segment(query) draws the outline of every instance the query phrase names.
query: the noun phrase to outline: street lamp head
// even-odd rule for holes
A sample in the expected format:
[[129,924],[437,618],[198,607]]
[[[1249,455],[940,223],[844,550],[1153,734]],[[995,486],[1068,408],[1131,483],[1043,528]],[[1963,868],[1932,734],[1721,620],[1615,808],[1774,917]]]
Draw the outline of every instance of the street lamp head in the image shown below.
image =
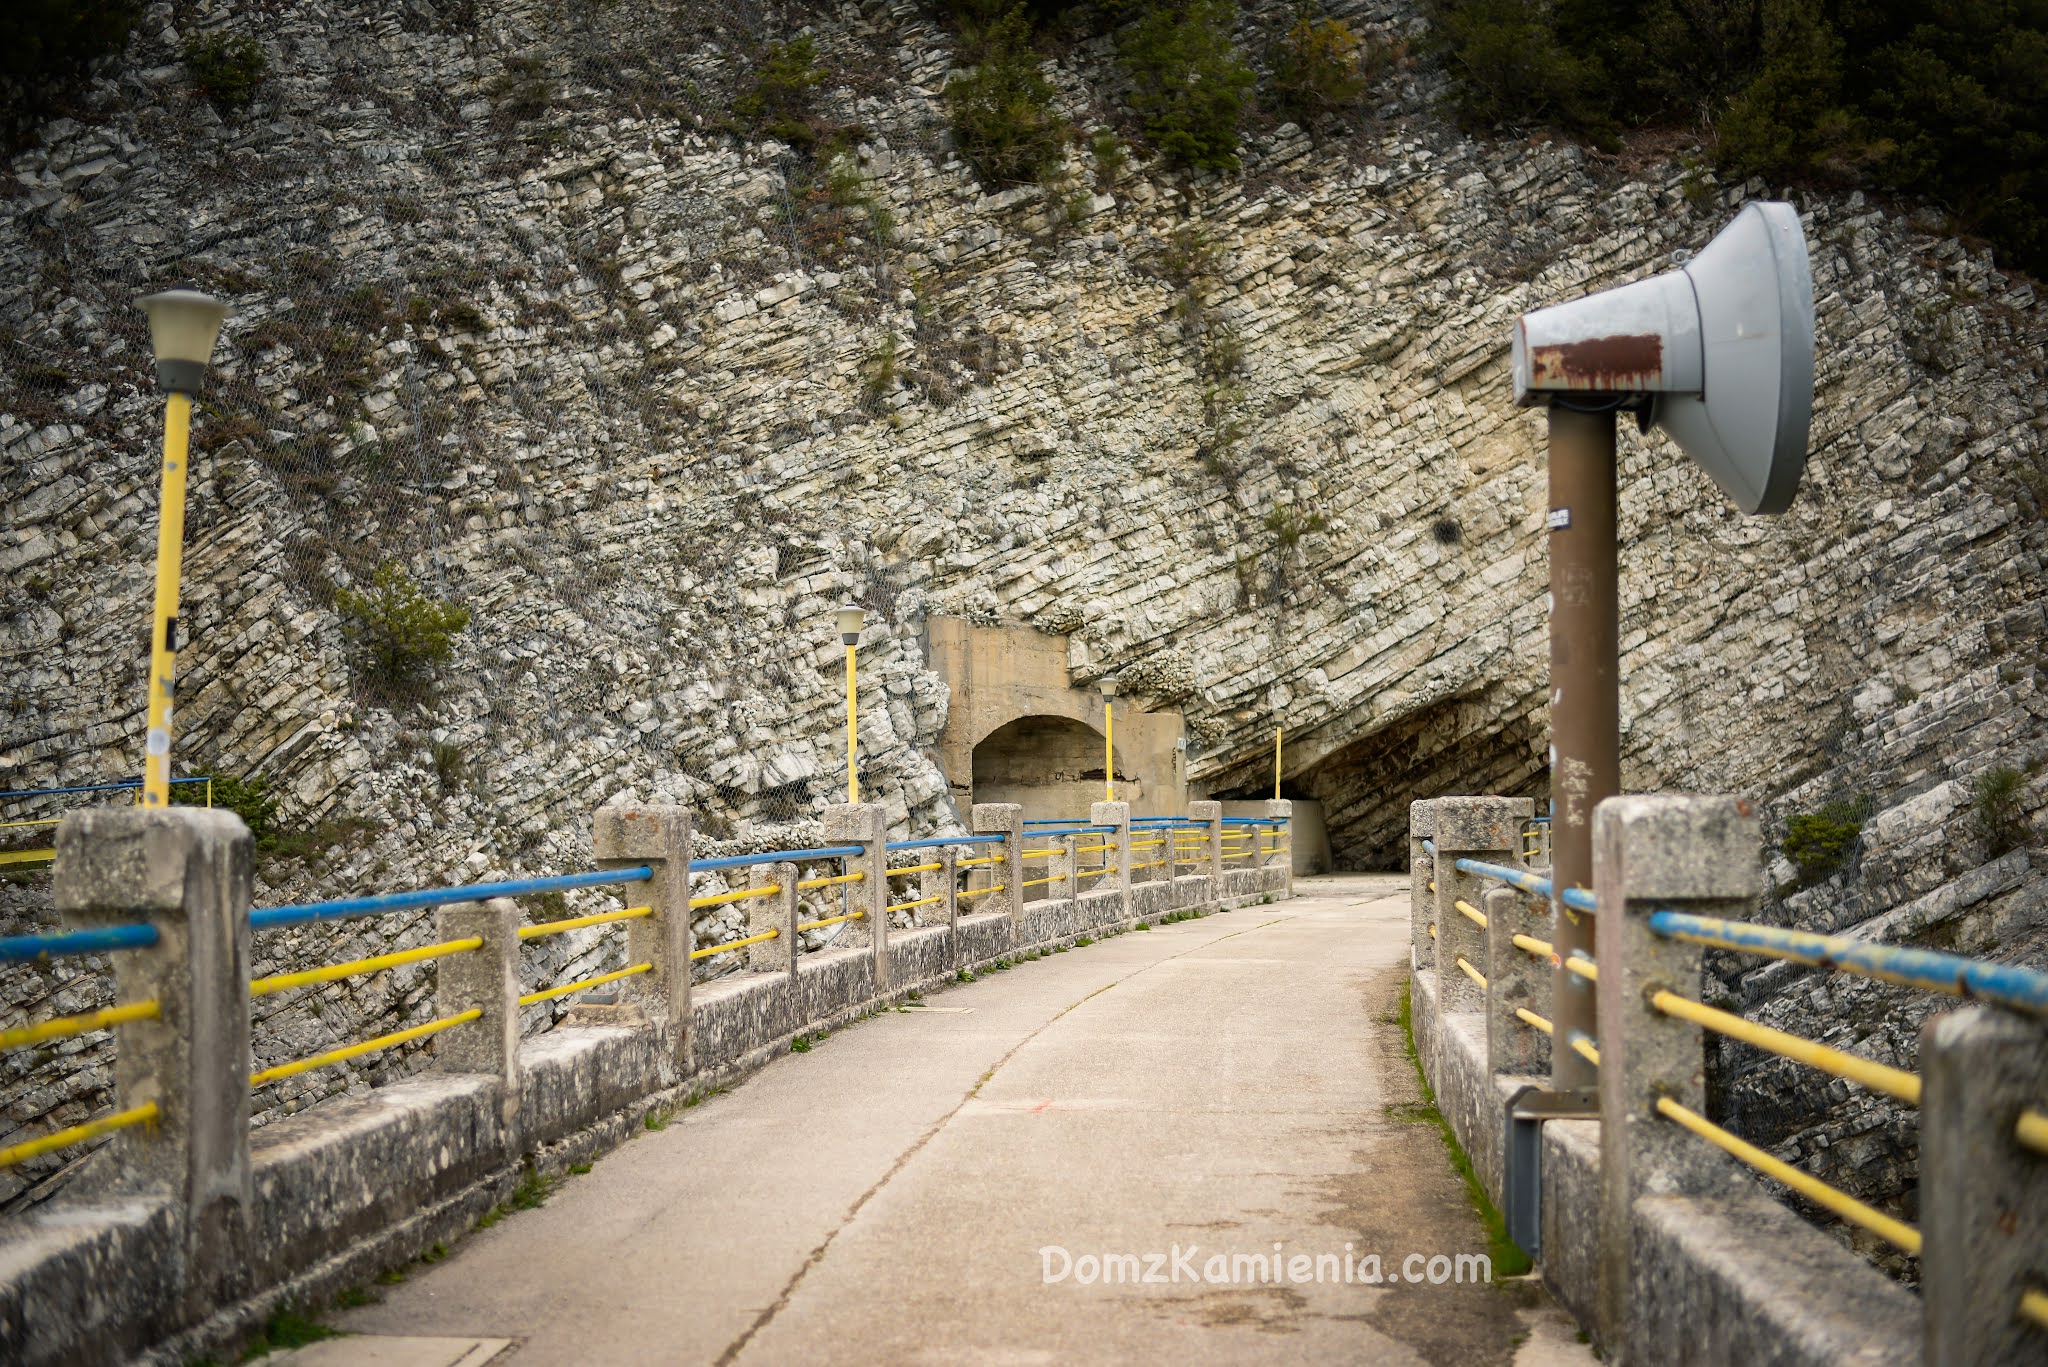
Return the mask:
[[855,604],[849,603],[844,605],[837,611],[836,618],[838,628],[844,644],[850,647],[856,645],[865,620],[865,610]]
[[138,302],[148,315],[159,383],[165,391],[190,395],[199,390],[216,341],[229,307],[222,301],[196,290],[176,289],[142,297]]
[[1104,675],[1098,681],[1098,687],[1105,699],[1112,699],[1117,696],[1119,681],[1115,675]]

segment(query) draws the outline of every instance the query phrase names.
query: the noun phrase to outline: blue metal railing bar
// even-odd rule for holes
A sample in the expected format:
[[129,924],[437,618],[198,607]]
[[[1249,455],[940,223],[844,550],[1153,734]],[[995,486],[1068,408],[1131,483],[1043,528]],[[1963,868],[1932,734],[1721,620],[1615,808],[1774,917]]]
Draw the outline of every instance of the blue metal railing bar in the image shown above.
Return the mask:
[[863,846],[836,846],[787,851],[771,851],[754,854],[718,857],[691,861],[689,866],[690,872],[701,872],[779,862],[796,862],[857,856],[865,852]]
[[1903,985],[1947,993],[2048,1017],[2048,973],[2015,965],[1994,963],[1928,950],[1702,916],[1661,909],[1649,915],[1649,928],[1658,935],[1711,947],[1795,961]]
[[[102,784],[0,792],[0,801],[29,797],[120,790],[138,789],[142,786],[141,779]],[[172,778],[168,782],[173,785],[208,782],[212,775]]]
[[142,922],[74,931],[0,938],[0,962],[24,962],[63,956],[154,946],[160,940],[157,926]]
[[944,847],[954,845],[996,843],[1002,842],[1007,837],[1002,833],[980,835],[939,837],[887,843],[885,849],[894,851]]
[[1291,819],[1287,817],[1236,817],[1226,816],[1221,818],[1222,824],[1233,824],[1265,826],[1279,824],[1287,824]]
[[464,902],[634,882],[647,881],[652,877],[652,868],[644,866],[523,880],[512,880],[259,909],[250,912],[250,924],[255,930]]
[[1436,848],[1432,840],[1424,837],[1420,843],[1424,851],[1433,858],[1437,852]]
[[[1460,871],[1509,884],[1533,896],[1552,900],[1554,895],[1551,881],[1531,872],[1462,857],[1455,863]],[[1566,888],[1558,900],[1571,909],[1591,912],[1598,911],[1595,896],[1590,890],[1581,888]]]

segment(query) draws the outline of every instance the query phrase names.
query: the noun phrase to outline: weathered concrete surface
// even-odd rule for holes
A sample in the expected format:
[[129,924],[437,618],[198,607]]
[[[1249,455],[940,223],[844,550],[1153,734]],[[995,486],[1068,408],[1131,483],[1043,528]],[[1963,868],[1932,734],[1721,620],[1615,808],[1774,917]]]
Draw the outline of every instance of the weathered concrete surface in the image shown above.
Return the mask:
[[1390,1271],[1409,1253],[1481,1253],[1485,1241],[1433,1132],[1401,1118],[1418,1093],[1392,1017],[1406,958],[1406,902],[1390,879],[1304,882],[1293,901],[1126,935],[927,998],[928,1008],[888,1014],[769,1067],[734,1092],[685,1111],[560,1189],[544,1208],[502,1222],[338,1324],[366,1334],[500,1335],[518,1340],[517,1363],[743,1361],[1321,1361],[1517,1363],[1591,1361],[1533,1286],[1278,1284],[1044,1282],[1042,1248],[1141,1255],[1195,1245],[1197,1273],[1212,1253],[1378,1255]]

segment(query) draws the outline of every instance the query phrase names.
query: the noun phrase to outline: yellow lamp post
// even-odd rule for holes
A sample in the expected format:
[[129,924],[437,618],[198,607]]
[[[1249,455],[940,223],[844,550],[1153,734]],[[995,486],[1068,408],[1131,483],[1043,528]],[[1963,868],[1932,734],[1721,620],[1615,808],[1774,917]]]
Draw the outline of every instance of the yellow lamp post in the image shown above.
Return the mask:
[[1282,742],[1284,728],[1276,726],[1274,772],[1274,799],[1279,800],[1281,796]]
[[858,803],[856,657],[857,647],[865,616],[864,609],[849,602],[839,609],[836,616],[837,624],[845,650],[847,787],[847,803],[851,805]]
[[1105,713],[1105,801],[1114,802],[1113,702],[1118,690],[1118,681],[1114,675],[1104,675],[1099,681],[1099,687],[1104,699]]
[[148,684],[148,715],[142,799],[145,806],[162,807],[168,805],[180,583],[186,492],[191,396],[199,390],[228,307],[222,301],[193,290],[173,290],[142,297],[138,302],[148,316],[159,384],[167,393],[161,481],[161,501]]

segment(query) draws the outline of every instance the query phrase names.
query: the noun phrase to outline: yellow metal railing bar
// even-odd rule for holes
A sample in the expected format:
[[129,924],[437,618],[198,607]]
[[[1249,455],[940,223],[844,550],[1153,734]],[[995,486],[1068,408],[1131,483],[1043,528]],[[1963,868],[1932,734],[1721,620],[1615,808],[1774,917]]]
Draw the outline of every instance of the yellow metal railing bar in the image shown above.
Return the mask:
[[29,827],[52,826],[61,824],[62,818],[46,818],[42,819],[33,819],[5,822],[0,822],[0,829],[8,829]]
[[1065,875],[1054,875],[1022,882],[1020,886],[1025,888],[1048,885],[1053,883],[1065,881]]
[[836,916],[799,924],[796,928],[799,931],[819,929],[844,922],[861,919],[866,915],[866,911],[855,911]]
[[808,890],[863,881],[865,877],[865,871],[858,871],[851,873],[826,877],[819,877],[800,881],[796,884],[797,890]]
[[1129,847],[1132,851],[1163,846],[1166,842],[1162,839],[1132,842]]
[[1005,885],[998,884],[988,888],[962,892],[957,895],[957,900],[963,901],[987,895],[1004,890]]
[[0,1049],[12,1049],[49,1040],[65,1038],[134,1021],[160,1018],[160,1003],[154,1000],[107,1008],[94,1012],[55,1018],[33,1025],[0,1031]]
[[270,976],[254,980],[249,985],[250,997],[261,997],[296,988],[330,982],[353,976],[381,971],[402,965],[480,949],[483,943],[480,936],[462,939],[335,964],[304,971]]
[[458,1014],[261,1071],[251,1075],[250,1086],[257,1087],[287,1077],[351,1059],[415,1039],[424,1037],[480,1017],[481,1010],[473,1008]]
[[550,936],[585,927],[650,916],[653,910],[651,905],[569,918],[521,927],[516,932],[521,941]]
[[1516,1008],[1515,1014],[1518,1018],[1547,1035],[1554,1035],[1554,1024],[1548,1019],[1525,1008]]
[[689,906],[692,910],[735,903],[746,900],[776,895],[782,891],[780,885],[767,885],[762,887],[737,890],[720,894],[691,899]]
[[779,938],[779,929],[772,928],[768,931],[740,939],[692,950],[689,957],[692,961],[738,950],[749,946]]
[[1837,1215],[1887,1240],[1908,1253],[1917,1254],[1921,1251],[1922,1237],[1916,1228],[1887,1215],[1799,1169],[1775,1158],[1666,1096],[1657,1099],[1657,1111],[1751,1167],[1767,1175]]
[[1461,956],[1456,959],[1456,965],[1474,982],[1483,990],[1488,989],[1488,980],[1484,975],[1464,958]]
[[2048,1114],[2030,1109],[2021,1113],[2016,1126],[2016,1137],[2021,1144],[2043,1155],[2048,1155]]
[[2018,1310],[2020,1315],[2043,1329],[2048,1329],[2048,1293],[2034,1288],[2024,1288],[2021,1294]]
[[1000,863],[1004,857],[991,855],[956,861],[956,868],[966,868]]
[[631,976],[651,971],[652,963],[641,963],[627,968],[523,995],[518,1000],[519,1005],[524,1006],[561,996],[579,990],[599,986]]
[[884,908],[888,912],[902,911],[940,903],[943,899],[942,894],[891,905]]
[[1097,853],[1114,851],[1119,847],[1112,842],[1094,846],[1078,847],[1075,853],[1080,854]]
[[[1020,851],[1019,859],[1030,859],[1050,857],[1055,857],[1064,854],[1064,849],[1053,849],[1029,850]],[[959,861],[959,866],[964,866],[970,862],[977,863],[996,862],[1000,857],[989,857],[988,859],[971,861]]]
[[1164,867],[1167,861],[1162,860],[1139,864],[1135,864],[1131,866],[1131,871],[1134,872],[1147,869]]
[[30,850],[0,852],[0,865],[54,860],[55,850],[51,848]]
[[1551,943],[1520,933],[1512,936],[1511,943],[1526,952],[1541,958],[1554,958],[1554,949]]
[[158,1103],[151,1101],[125,1111],[115,1113],[0,1150],[0,1168],[5,1168],[47,1152],[57,1150],[96,1136],[132,1126],[155,1121],[159,1115]]
[[1489,923],[1486,914],[1473,907],[1462,899],[1454,899],[1454,908],[1482,928],[1486,928]]
[[891,877],[923,872],[938,871],[943,868],[943,864],[937,862],[886,869],[887,875]]
[[1863,1058],[1801,1037],[1752,1022],[1740,1016],[1660,990],[1652,995],[1649,1002],[1657,1010],[1883,1093],[1913,1106],[1921,1104],[1921,1077],[1911,1072]]
[[1113,866],[1077,871],[1076,878],[1093,878],[1118,871]]
[[1597,963],[1592,960],[1574,955],[1564,959],[1563,965],[1568,972],[1596,983],[1598,979]]
[[1569,1044],[1572,1049],[1597,1067],[1600,1063],[1600,1051],[1593,1041],[1582,1035],[1571,1037]]

